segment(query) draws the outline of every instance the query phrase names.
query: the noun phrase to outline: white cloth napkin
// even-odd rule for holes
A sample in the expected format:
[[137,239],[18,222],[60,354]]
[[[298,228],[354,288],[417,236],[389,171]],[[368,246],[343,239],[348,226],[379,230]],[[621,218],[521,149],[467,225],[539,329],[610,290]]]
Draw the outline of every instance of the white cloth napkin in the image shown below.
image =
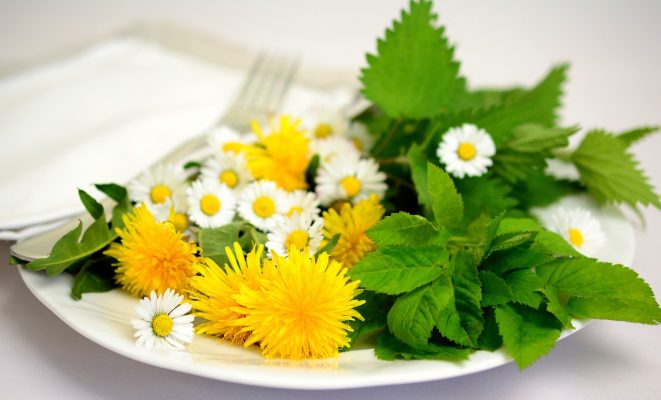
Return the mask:
[[[125,183],[142,170],[148,167],[173,148],[211,126],[229,104],[244,78],[245,72],[207,63],[140,38],[117,38],[103,42],[67,58],[38,67],[0,81],[0,239],[17,240],[49,228],[61,220],[84,211],[78,199],[76,188],[90,189],[92,183],[107,182]],[[348,90],[340,89],[331,95],[295,85],[290,92],[284,109],[293,112],[300,112],[314,104],[322,104],[330,99],[335,104],[338,96],[344,97]]]

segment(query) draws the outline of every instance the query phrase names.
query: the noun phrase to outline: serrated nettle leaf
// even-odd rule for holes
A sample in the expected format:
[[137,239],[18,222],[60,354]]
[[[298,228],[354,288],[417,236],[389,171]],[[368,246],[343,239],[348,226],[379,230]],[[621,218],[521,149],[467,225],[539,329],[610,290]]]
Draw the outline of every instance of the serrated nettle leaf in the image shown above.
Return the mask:
[[603,131],[594,130],[588,133],[571,157],[579,172],[581,181],[592,195],[600,202],[625,203],[634,208],[641,204],[645,206],[652,205],[661,209],[661,201],[646,177],[641,170],[631,154],[627,150],[627,145],[616,136]]
[[550,205],[556,202],[563,197],[583,190],[579,183],[565,180],[556,180],[554,177],[546,175],[542,170],[537,173],[528,175],[523,181],[518,182],[513,191],[524,209],[529,209],[533,207],[542,207]]
[[494,253],[481,263],[480,268],[496,273],[497,275],[501,275],[509,271],[529,268],[533,268],[538,265],[551,261],[554,257],[544,252],[530,248],[515,248],[508,250]]
[[502,277],[509,286],[513,295],[513,301],[537,309],[540,305],[542,297],[538,291],[544,286],[542,281],[531,269],[527,268],[525,269],[520,269],[512,270],[502,275]]
[[617,138],[627,147],[628,147],[646,137],[658,131],[661,127],[657,126],[646,126],[642,127],[634,128],[633,129],[626,131],[617,134]]
[[519,232],[510,232],[504,233],[500,235],[496,235],[493,240],[492,240],[487,254],[490,254],[494,252],[501,251],[520,246],[527,243],[532,242],[538,233],[534,231],[530,232],[524,231]]
[[556,233],[543,229],[537,233],[534,241],[531,246],[531,249],[545,254],[554,256],[579,257],[579,258],[584,256],[576,250],[562,237]]
[[465,82],[459,75],[459,65],[453,58],[453,51],[444,35],[443,28],[436,27],[436,16],[432,10],[432,3],[425,0],[417,2],[411,1],[409,11],[403,11],[400,20],[394,21],[392,28],[386,30],[384,38],[377,41],[377,55],[367,54],[368,67],[362,70],[361,80],[363,84],[363,94],[386,112],[391,117],[405,116],[418,119],[433,116],[445,109],[453,109],[456,99],[465,93]]
[[506,303],[511,301],[515,298],[510,287],[506,281],[492,272],[488,271],[479,271],[479,277],[482,284],[482,306],[492,306]]
[[533,154],[520,152],[507,148],[498,152],[493,159],[493,166],[491,169],[492,172],[506,181],[512,183],[516,183],[525,180],[531,176],[543,171],[547,165],[543,153],[537,153]]
[[560,298],[555,288],[551,287],[547,287],[539,290],[545,297],[547,301],[546,307],[547,311],[551,313],[561,322],[564,329],[572,329],[574,328],[571,322],[571,316],[566,308],[566,298],[564,303]]
[[487,175],[479,177],[465,178],[455,182],[457,188],[463,199],[464,211],[464,221],[471,221],[482,214],[486,214],[490,216],[495,216],[506,210],[514,208],[518,202],[513,196],[510,186],[500,179],[490,175]]
[[86,192],[80,189],[78,191],[80,200],[88,212],[95,220],[104,215],[104,209],[102,205]]
[[478,346],[480,350],[495,351],[501,348],[503,344],[502,338],[499,332],[497,323],[495,317],[495,311],[490,307],[484,308],[484,329],[478,340]]
[[497,236],[516,232],[537,232],[541,230],[541,227],[538,222],[531,218],[516,218],[508,217],[501,220],[496,234]]
[[[483,329],[483,321],[481,305],[482,295],[481,282],[478,275],[477,266],[472,256],[465,252],[460,252],[452,258],[449,267],[454,295],[455,316],[451,307],[447,307],[438,319],[437,327],[444,336],[455,342],[470,347],[477,346],[477,340]],[[458,321],[454,318],[458,316]]]
[[499,330],[508,353],[513,357],[519,369],[524,369],[541,357],[547,354],[554,346],[561,333],[561,324],[553,315],[545,311],[537,310],[523,305],[513,304],[497,306],[495,313]]
[[652,324],[658,323],[661,312],[650,287],[635,271],[623,266],[606,263],[583,257],[557,260],[538,266],[536,272],[543,281],[545,288],[553,288],[558,295],[570,298],[567,308],[572,316],[583,318],[603,318]]
[[409,246],[420,246],[431,245],[444,246],[448,238],[447,232],[440,232],[425,218],[417,215],[413,215],[403,212],[391,214],[365,232],[379,247],[398,245]]
[[440,227],[451,230],[459,227],[463,218],[463,203],[461,195],[459,195],[454,185],[452,178],[443,170],[432,163],[427,163],[427,189],[430,195],[432,203],[432,208],[436,222]]
[[525,124],[514,128],[512,137],[507,143],[507,147],[515,151],[523,153],[542,153],[549,156],[551,150],[558,148],[566,147],[569,142],[569,137],[577,132],[580,128],[576,127],[563,128],[557,127],[547,127],[536,124]]
[[115,273],[115,269],[110,258],[106,257],[100,259],[93,259],[87,260],[75,277],[73,283],[71,290],[71,297],[79,301],[84,293],[100,292],[105,292],[113,289],[119,286],[114,279]]
[[67,269],[71,265],[92,255],[100,251],[107,246],[116,238],[116,234],[110,231],[106,222],[104,213],[102,211],[102,215],[91,224],[80,238],[82,230],[82,222],[75,228],[66,234],[55,243],[48,257],[32,261],[26,265],[26,268],[36,271],[42,270],[46,270],[49,275],[58,275]]
[[413,247],[398,247],[383,247],[361,259],[348,273],[352,280],[361,280],[361,286],[369,290],[394,295],[411,291],[423,285],[432,281],[442,274],[448,263],[448,253],[445,248],[435,246]]
[[532,123],[547,127],[555,126],[558,118],[558,109],[561,102],[562,86],[566,79],[567,65],[561,65],[552,69],[547,76],[532,89],[519,92],[517,96],[513,96],[501,105],[485,111],[475,116],[474,120],[470,121],[483,128],[491,135],[498,149],[502,148],[512,136],[514,128],[526,124]]
[[375,349],[376,357],[382,360],[389,360],[402,359],[406,360],[421,359],[455,361],[461,361],[467,359],[474,350],[468,349],[462,349],[454,347],[441,345],[433,343],[429,343],[418,348],[413,348],[398,340],[389,332],[385,331],[378,337]]

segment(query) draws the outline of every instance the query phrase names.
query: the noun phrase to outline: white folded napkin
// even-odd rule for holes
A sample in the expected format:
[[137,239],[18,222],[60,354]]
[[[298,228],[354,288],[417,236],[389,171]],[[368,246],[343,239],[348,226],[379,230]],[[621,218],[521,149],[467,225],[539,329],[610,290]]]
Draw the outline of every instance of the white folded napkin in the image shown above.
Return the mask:
[[[61,220],[84,211],[78,199],[76,188],[90,189],[92,183],[112,182],[125,183],[176,146],[210,127],[223,112],[236,93],[245,75],[243,71],[208,63],[158,45],[145,39],[125,37],[105,41],[67,58],[28,70],[0,81],[0,147],[3,151],[0,161],[0,239],[17,240],[48,228]],[[295,85],[290,92],[285,107],[289,112],[302,112],[313,105],[348,96],[348,89],[340,89],[331,95]]]

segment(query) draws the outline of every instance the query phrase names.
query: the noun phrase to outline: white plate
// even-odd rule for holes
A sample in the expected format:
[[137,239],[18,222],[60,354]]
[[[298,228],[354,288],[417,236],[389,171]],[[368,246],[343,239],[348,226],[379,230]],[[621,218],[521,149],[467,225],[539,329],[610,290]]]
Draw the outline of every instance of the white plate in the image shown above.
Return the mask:
[[[55,314],[80,334],[110,350],[140,362],[172,370],[215,379],[251,385],[295,389],[337,389],[410,383],[444,379],[478,372],[506,364],[511,361],[504,351],[490,352],[480,351],[475,353],[466,361],[460,363],[437,361],[383,361],[376,359],[372,349],[360,349],[341,353],[338,359],[293,361],[264,359],[257,349],[247,349],[211,338],[199,335],[194,338],[189,351],[177,352],[144,349],[134,345],[133,329],[128,321],[134,317],[134,309],[139,301],[120,290],[97,294],[85,294],[80,302],[72,300],[69,294],[72,280],[67,274],[52,278],[42,274],[21,269],[21,276],[31,292]],[[584,196],[564,198],[559,204],[566,206],[580,206],[590,208],[599,217],[609,245],[603,247],[598,259],[628,265],[632,263],[634,252],[634,233],[630,224],[616,208],[599,209]],[[579,330],[584,325],[576,323]],[[566,337],[571,332],[565,332],[562,337]]]

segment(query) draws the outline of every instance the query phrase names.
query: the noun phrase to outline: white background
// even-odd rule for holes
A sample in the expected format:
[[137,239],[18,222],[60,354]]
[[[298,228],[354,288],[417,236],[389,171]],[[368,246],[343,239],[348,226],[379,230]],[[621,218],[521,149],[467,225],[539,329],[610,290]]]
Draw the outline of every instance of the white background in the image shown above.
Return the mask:
[[[342,391],[300,392],[251,387],[209,380],[142,365],[101,348],[69,329],[28,293],[14,268],[6,265],[8,242],[0,246],[0,399],[43,398],[90,399],[97,398],[119,399],[302,398],[342,399],[461,398],[509,399],[610,398],[657,398],[661,392],[660,327],[598,321],[560,343],[551,354],[520,374],[513,364],[470,376],[429,383]],[[564,123],[618,130],[641,124],[661,124],[661,2],[657,1],[442,1],[435,5],[462,62],[462,72],[476,85],[532,84],[556,62],[572,62],[563,115]],[[254,48],[268,48],[303,56],[305,64],[357,71],[364,63],[364,52],[374,50],[375,40],[406,1],[151,1],[141,0],[87,1],[1,0],[0,5],[0,71],[52,54],[139,21],[169,21]],[[638,227],[635,269],[661,294],[661,269],[657,252],[661,241],[660,211],[646,210],[647,227]],[[636,145],[633,150],[657,188],[661,186],[661,134]],[[0,137],[0,153],[12,151],[2,146]]]

